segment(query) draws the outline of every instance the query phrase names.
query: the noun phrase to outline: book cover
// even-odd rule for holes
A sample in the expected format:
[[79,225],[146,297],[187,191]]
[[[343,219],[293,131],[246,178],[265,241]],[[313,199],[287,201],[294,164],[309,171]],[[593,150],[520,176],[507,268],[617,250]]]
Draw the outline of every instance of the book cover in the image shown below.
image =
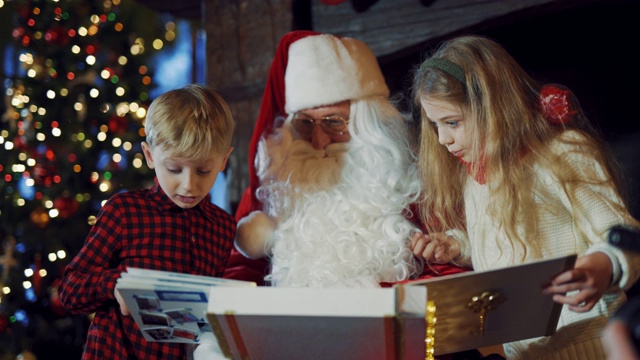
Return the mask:
[[551,296],[542,294],[542,289],[557,275],[573,267],[576,259],[576,254],[551,259],[532,262],[510,267],[487,271],[462,273],[439,278],[410,282],[406,286],[423,286],[427,288],[427,298],[435,305],[434,352],[436,356],[536,337],[551,335],[555,332],[563,304],[554,303]]

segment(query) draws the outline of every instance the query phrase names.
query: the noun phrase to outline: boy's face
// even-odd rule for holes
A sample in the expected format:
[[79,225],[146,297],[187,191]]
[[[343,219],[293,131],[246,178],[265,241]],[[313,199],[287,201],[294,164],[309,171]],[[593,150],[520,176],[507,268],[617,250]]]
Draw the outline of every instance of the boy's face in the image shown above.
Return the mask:
[[142,147],[149,168],[154,169],[160,186],[170,199],[177,205],[182,208],[186,209],[194,207],[209,193],[214,184],[217,177],[218,173],[224,169],[232,148],[226,154],[222,155],[214,153],[205,161],[196,161],[186,158],[179,158],[173,157],[172,153],[162,146],[155,146],[152,150],[148,144],[143,142]]

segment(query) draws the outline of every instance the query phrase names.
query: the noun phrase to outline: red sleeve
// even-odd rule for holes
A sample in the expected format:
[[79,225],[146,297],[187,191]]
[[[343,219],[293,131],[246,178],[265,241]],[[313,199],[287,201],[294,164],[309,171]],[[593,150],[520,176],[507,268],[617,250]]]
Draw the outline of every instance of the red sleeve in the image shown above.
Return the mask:
[[119,211],[120,206],[114,204],[112,199],[105,204],[101,210],[96,223],[91,229],[83,247],[66,268],[58,287],[59,297],[66,310],[73,313],[91,313],[104,306],[109,301],[115,300],[114,292],[116,281],[123,269],[113,268],[110,263],[119,249],[122,216]]

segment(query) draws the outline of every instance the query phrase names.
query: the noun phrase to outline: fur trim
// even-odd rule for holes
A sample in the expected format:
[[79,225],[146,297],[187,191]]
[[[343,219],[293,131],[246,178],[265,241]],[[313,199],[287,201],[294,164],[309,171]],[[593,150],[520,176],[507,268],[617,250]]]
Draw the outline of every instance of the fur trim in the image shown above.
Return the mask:
[[292,114],[299,110],[338,103],[347,100],[356,100],[372,96],[389,96],[389,91],[375,56],[368,46],[362,42],[352,38],[341,38],[331,35],[319,35],[302,38],[289,46],[289,60],[285,75],[285,95],[286,99],[285,112]]

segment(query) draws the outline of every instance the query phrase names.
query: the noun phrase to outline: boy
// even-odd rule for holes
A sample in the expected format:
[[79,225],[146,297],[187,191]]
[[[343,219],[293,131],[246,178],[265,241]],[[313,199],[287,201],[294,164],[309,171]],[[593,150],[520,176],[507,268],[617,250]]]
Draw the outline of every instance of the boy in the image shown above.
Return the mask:
[[229,214],[211,203],[209,193],[219,172],[223,170],[232,150],[231,141],[234,126],[232,117],[226,103],[216,92],[205,86],[192,84],[166,93],[154,100],[149,108],[145,125],[146,139],[142,147],[148,166],[156,172],[155,184],[152,188],[125,192],[114,195],[104,205],[80,252],[66,268],[59,289],[60,297],[65,308],[72,313],[95,313],[84,348],[83,359],[184,359],[189,351],[184,344],[153,342],[146,342],[126,307],[119,304],[121,298],[115,290],[116,281],[127,266],[210,276],[222,276],[233,242],[236,230],[235,221]]

